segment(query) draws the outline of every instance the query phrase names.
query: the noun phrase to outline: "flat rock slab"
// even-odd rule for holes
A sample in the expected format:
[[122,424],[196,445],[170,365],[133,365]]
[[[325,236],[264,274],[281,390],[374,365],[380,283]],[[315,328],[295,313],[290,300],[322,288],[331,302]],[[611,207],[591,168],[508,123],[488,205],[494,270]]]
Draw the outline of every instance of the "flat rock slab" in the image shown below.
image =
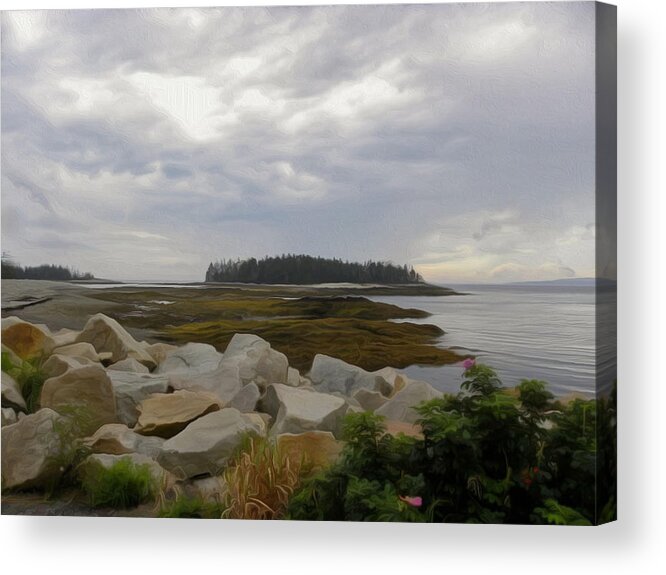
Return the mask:
[[99,453],[116,455],[120,455],[130,453],[137,453],[154,458],[158,455],[165,440],[159,437],[145,436],[141,435],[133,431],[123,424],[106,424],[98,429],[92,436],[85,439],[84,444],[94,453]]
[[139,417],[134,430],[138,433],[144,435],[151,435],[168,438],[172,437],[180,432],[193,421],[211,412],[219,410],[221,406],[219,400],[211,394],[202,392],[193,392],[185,390],[181,390],[170,394],[159,393],[151,395],[138,405]]
[[117,416],[119,422],[131,427],[135,426],[139,416],[138,405],[149,396],[156,393],[165,393],[169,386],[169,377],[113,370],[106,370],[111,381],[115,397]]
[[244,414],[233,408],[225,408],[199,418],[186,427],[182,432],[165,442],[157,459],[158,463],[181,479],[185,479],[207,474],[216,475],[223,470],[231,456],[247,434],[261,435],[265,429],[260,419]]
[[[80,342],[78,343],[74,343],[58,347],[53,350],[53,354],[78,358],[85,358],[93,362],[100,362],[101,360],[99,355],[91,343],[84,342]],[[76,337],[78,337],[78,332],[76,332]]]

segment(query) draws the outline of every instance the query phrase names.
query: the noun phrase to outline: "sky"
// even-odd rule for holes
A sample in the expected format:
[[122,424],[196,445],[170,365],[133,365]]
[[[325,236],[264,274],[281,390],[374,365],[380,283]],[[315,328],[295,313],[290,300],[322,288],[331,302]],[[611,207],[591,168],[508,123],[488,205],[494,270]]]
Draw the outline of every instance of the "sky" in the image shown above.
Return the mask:
[[297,252],[360,261],[371,259],[413,265],[430,283],[499,282],[594,276],[594,2],[442,5],[47,11],[3,12],[2,17],[2,160],[1,169],[2,250],[22,265],[63,264],[106,278],[125,280],[202,280],[210,261]]

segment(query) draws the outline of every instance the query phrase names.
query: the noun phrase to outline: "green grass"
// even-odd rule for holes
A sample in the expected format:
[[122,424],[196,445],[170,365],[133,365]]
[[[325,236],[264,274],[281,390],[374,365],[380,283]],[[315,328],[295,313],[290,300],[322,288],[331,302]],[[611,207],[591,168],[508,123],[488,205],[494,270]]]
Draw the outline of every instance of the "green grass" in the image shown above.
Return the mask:
[[162,518],[184,518],[207,519],[220,519],[224,508],[218,503],[205,501],[200,497],[190,497],[183,495],[179,495],[175,500],[166,502],[160,509],[158,516]]
[[128,459],[121,459],[110,467],[106,468],[101,465],[91,465],[85,472],[81,484],[83,491],[88,495],[91,506],[96,507],[109,507],[119,509],[130,508],[154,499],[157,492],[157,484],[148,465],[137,465]]

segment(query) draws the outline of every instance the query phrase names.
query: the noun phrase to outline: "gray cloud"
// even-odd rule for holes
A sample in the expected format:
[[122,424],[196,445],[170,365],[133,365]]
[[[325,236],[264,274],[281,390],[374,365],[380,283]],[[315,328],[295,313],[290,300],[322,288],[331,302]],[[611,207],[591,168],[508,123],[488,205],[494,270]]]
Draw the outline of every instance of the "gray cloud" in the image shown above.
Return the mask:
[[[53,259],[102,276],[199,279],[211,258],[302,252],[362,260],[371,258],[413,263],[431,281],[486,281],[594,273],[594,236],[586,226],[594,220],[593,189],[594,128],[593,121],[594,24],[592,4],[511,4],[296,8],[248,8],[45,11],[2,13],[2,210],[19,218],[22,225],[3,225],[2,245],[25,265]],[[68,244],[66,251],[40,239],[56,230]]]

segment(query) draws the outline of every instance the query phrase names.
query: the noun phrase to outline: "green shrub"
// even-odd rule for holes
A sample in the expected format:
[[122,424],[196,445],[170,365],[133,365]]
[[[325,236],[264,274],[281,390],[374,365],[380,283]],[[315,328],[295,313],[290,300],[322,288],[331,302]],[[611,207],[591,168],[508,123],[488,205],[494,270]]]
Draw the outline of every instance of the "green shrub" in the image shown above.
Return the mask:
[[[615,517],[616,502],[615,475],[615,395],[601,400],[575,400],[567,404],[556,402],[543,381],[525,380],[514,390],[504,388],[493,370],[484,365],[473,365],[463,373],[462,392],[423,403],[418,408],[423,439],[394,437],[385,433],[381,417],[370,413],[347,415],[344,429],[347,442],[340,461],[325,472],[305,481],[290,500],[287,517],[295,519],[388,521],[420,521],[494,523],[548,523],[581,525],[608,521]],[[605,451],[598,451],[598,438],[603,438]],[[598,479],[598,469],[603,469],[605,477]]]
[[134,464],[130,459],[121,459],[108,468],[101,465],[90,465],[85,471],[81,485],[84,491],[88,495],[91,506],[96,507],[130,508],[154,499],[158,488],[157,483],[153,477],[149,466],[145,464],[141,465]]

